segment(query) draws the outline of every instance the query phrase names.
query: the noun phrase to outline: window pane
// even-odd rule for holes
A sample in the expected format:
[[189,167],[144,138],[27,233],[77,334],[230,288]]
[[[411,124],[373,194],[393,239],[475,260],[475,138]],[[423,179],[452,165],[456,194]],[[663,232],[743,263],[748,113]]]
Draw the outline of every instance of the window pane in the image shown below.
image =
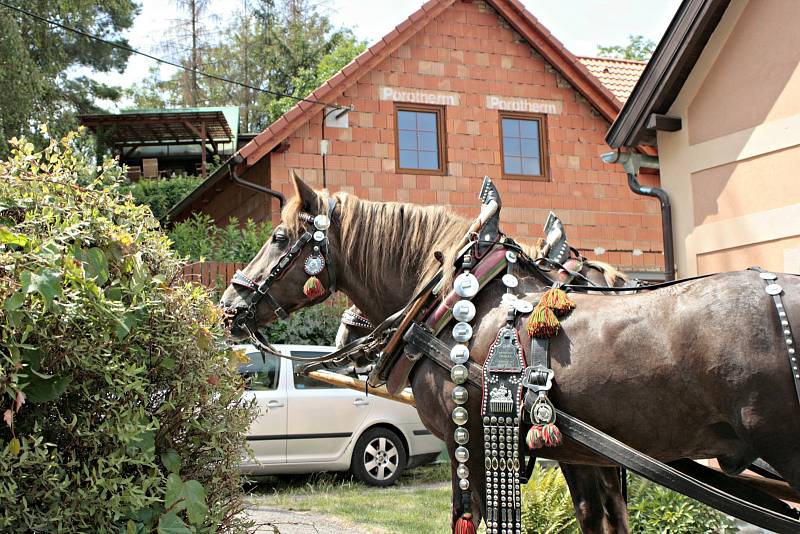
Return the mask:
[[510,156],[520,156],[520,142],[518,138],[512,137],[503,137],[503,151],[505,155]]
[[416,113],[412,112],[404,111],[398,111],[397,115],[398,117],[398,129],[415,130],[416,128]]
[[529,175],[541,175],[541,171],[540,160],[537,158],[522,158],[522,174]]
[[419,157],[419,168],[424,169],[439,169],[438,158],[438,152],[425,151],[421,151],[418,153]]
[[429,131],[436,132],[436,113],[419,112],[416,113],[417,117],[417,129],[424,131]]
[[399,150],[400,162],[400,167],[410,169],[418,168],[417,152],[412,150]]
[[522,174],[521,158],[517,157],[513,157],[505,156],[504,160],[505,166],[504,164],[506,174]]
[[534,120],[521,120],[519,121],[520,135],[522,137],[533,139],[539,139],[539,122]]
[[538,140],[522,139],[521,142],[521,155],[527,157],[538,158],[540,157],[539,150],[539,144]]
[[502,119],[502,132],[504,137],[519,137],[519,121],[512,119]]
[[417,149],[417,135],[415,131],[401,130],[399,132],[399,149]]
[[238,370],[243,377],[245,382],[245,388],[249,390],[264,391],[276,390],[278,386],[280,370],[280,360],[274,356],[267,356],[264,358],[260,352],[256,352],[247,354],[250,360],[247,364],[240,366]]
[[436,151],[438,150],[437,137],[435,132],[420,132],[418,137],[419,141],[419,149],[423,150]]
[[[318,381],[307,376],[298,371],[299,369],[305,367],[307,364],[301,361],[293,361],[294,379],[294,385],[295,389],[303,390],[312,389],[336,389],[336,387],[327,383]],[[325,352],[294,350],[291,352],[292,356],[299,357],[317,357],[325,354]]]

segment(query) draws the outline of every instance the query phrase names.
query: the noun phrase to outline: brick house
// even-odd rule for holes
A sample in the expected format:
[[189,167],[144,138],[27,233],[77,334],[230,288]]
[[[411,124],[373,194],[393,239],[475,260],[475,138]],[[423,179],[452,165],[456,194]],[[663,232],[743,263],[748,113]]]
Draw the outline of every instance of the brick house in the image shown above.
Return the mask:
[[[565,222],[571,243],[588,255],[637,273],[663,270],[659,201],[632,193],[627,186],[627,177],[618,166],[603,163],[598,155],[609,150],[603,138],[645,64],[575,57],[516,0],[431,0],[310,95],[311,99],[353,107],[352,111],[326,113],[322,105],[302,101],[237,152],[244,160],[236,168],[237,175],[291,195],[290,174],[293,170],[313,186],[347,191],[365,199],[449,205],[466,216],[476,215],[477,193],[484,175],[494,178],[503,199],[503,231],[520,240],[536,240],[549,211],[554,210]],[[229,217],[277,220],[277,206],[230,180],[230,166],[223,166],[168,214],[171,221],[180,221],[193,211],[204,211],[222,223]],[[641,178],[646,185],[658,185],[658,175]],[[328,156],[322,157],[323,122]]]

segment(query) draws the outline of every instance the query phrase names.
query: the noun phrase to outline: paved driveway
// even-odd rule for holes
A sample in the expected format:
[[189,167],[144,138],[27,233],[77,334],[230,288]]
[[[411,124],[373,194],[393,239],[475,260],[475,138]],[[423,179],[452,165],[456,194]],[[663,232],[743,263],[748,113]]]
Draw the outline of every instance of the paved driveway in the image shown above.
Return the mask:
[[381,534],[386,531],[379,529],[365,529],[333,517],[320,515],[309,512],[290,511],[276,508],[248,505],[246,509],[247,513],[256,523],[258,534],[329,534],[333,532],[352,534]]

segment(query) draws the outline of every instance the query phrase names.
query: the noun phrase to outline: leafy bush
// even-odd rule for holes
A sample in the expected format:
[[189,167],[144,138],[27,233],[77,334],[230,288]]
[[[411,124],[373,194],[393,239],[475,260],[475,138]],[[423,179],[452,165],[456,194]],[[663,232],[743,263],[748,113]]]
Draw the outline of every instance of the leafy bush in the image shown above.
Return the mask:
[[108,162],[97,170],[75,147],[74,134],[38,152],[26,141],[11,140],[13,151],[9,161],[0,162],[0,400],[0,503],[0,532],[88,532],[139,533],[244,532],[248,526],[242,515],[242,490],[236,464],[246,450],[245,434],[252,416],[252,406],[241,402],[242,382],[236,370],[240,356],[224,348],[220,314],[202,287],[183,283],[178,275],[181,265],[148,209],[133,204],[116,189],[121,170]]
[[198,261],[202,259],[214,261],[248,263],[257,253],[270,236],[272,232],[272,226],[269,222],[257,223],[249,219],[241,226],[235,217],[230,218],[226,227],[219,227],[209,215],[202,213],[193,213],[190,218],[174,225],[169,235],[175,250],[181,255],[193,261]]
[[340,322],[341,315],[347,306],[346,299],[341,296],[329,303],[324,303],[300,310],[294,313],[286,320],[270,324],[264,330],[271,343],[310,345],[333,345]]
[[736,532],[733,520],[722,513],[697,501],[636,476],[629,476],[629,523],[632,532],[661,532],[671,534],[711,533],[722,534]]
[[202,178],[194,176],[175,176],[168,179],[143,179],[137,182],[128,184],[121,187],[122,193],[130,193],[137,204],[148,205],[157,219],[161,219],[164,215],[202,182]]
[[[629,525],[632,532],[658,532],[668,534],[685,534],[706,533],[725,534],[736,532],[733,520],[724,514],[687,497],[629,473]],[[523,508],[522,512],[523,532],[527,534],[541,533],[560,534],[580,532],[568,488],[559,469],[542,468],[537,464],[529,483],[523,487]]]
[[538,463],[534,468],[530,481],[522,487],[522,522],[523,532],[527,534],[563,534],[579,532],[573,506],[567,485],[559,469],[555,468],[544,468]]

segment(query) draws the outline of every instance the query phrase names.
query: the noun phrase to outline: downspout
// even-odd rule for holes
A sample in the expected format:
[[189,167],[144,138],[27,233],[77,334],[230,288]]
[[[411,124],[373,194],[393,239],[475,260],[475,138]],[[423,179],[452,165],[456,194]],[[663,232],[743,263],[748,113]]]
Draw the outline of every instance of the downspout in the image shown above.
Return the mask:
[[622,153],[618,150],[601,155],[603,162],[611,164],[616,163],[622,164],[627,175],[629,188],[636,194],[658,198],[660,202],[662,219],[662,230],[665,264],[665,280],[675,280],[675,273],[674,246],[672,228],[671,206],[668,194],[665,190],[657,187],[647,187],[640,184],[637,178],[640,167],[659,169],[659,159],[655,157],[633,152]]
[[229,172],[232,180],[239,185],[259,192],[264,193],[277,199],[279,202],[280,209],[282,209],[285,203],[285,196],[280,192],[252,182],[243,179],[238,175],[236,170],[238,165],[244,162],[244,158],[237,153],[229,161]]

